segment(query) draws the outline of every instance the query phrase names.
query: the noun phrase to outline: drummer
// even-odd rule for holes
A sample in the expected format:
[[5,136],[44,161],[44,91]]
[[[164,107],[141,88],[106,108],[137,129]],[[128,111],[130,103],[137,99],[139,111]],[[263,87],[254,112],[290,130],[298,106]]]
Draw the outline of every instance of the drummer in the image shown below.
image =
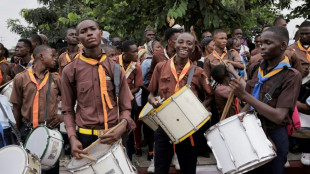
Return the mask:
[[76,29],[74,28],[69,28],[68,30],[67,28],[65,40],[67,43],[67,48],[66,52],[62,53],[59,57],[59,73],[61,74],[63,69],[67,64],[71,62],[77,58],[78,58],[80,51],[79,53],[79,49],[78,45],[79,41],[77,36]]
[[[53,51],[50,47],[45,45],[41,45],[36,48],[33,53],[35,59],[33,65],[26,71],[19,73],[14,79],[12,94],[9,101],[13,104],[13,112],[16,122],[17,127],[19,128],[22,136],[22,141],[25,141],[27,136],[31,129],[36,127],[40,124],[44,124],[45,120],[46,103],[47,97],[49,98],[47,126],[54,128],[58,126],[63,120],[63,116],[57,114],[58,108],[58,104],[60,96],[60,77],[58,74],[52,73],[50,77],[49,69],[53,68],[56,63],[56,59],[55,55]],[[57,164],[55,167],[45,173],[59,173],[59,167]],[[49,78],[53,78],[51,80],[50,94],[47,96],[49,82]]]
[[[156,108],[160,106],[159,100],[155,94],[159,94],[161,98],[168,98],[185,85],[188,77],[190,68],[195,65],[189,60],[189,57],[194,50],[195,46],[195,41],[193,36],[188,33],[182,33],[177,38],[175,47],[176,51],[176,56],[173,56],[170,60],[158,63],[155,68],[148,88],[150,92],[149,99],[149,103]],[[169,142],[169,138],[162,128],[159,128],[155,133],[155,174],[164,174],[169,172],[170,165],[174,152],[174,146]],[[197,147],[195,142],[196,138],[196,134],[195,134],[180,143],[175,145],[175,151],[177,154],[182,173],[191,174],[196,174],[197,152]],[[197,97],[198,95],[198,90],[202,91],[208,97],[212,92],[211,87],[208,83],[208,79],[203,69],[196,66],[196,67],[192,81],[191,88]],[[172,75],[174,71],[176,75]],[[175,80],[177,76],[178,80]]]
[[[257,62],[250,66],[248,70],[248,75],[249,79],[246,84],[246,88],[237,79],[232,79],[230,85],[233,90],[235,95],[248,103],[241,111],[248,111],[252,105],[258,113],[258,115],[261,120],[266,133],[271,139],[276,147],[277,157],[270,162],[250,172],[251,173],[267,173],[271,174],[276,173],[284,173],[284,164],[286,163],[289,146],[288,138],[286,129],[286,125],[290,122],[290,117],[289,115],[293,113],[296,103],[301,83],[301,74],[295,69],[290,67],[289,60],[284,55],[289,39],[289,35],[287,29],[283,27],[271,27],[263,32],[261,36],[262,43],[261,52],[263,59],[261,63]],[[278,81],[279,84],[267,104],[263,103],[266,93],[269,93],[270,89]],[[284,73],[280,80],[281,73]]]
[[[83,51],[79,58],[66,66],[65,67],[62,73],[62,113],[63,111],[67,131],[71,146],[73,156],[79,158],[80,158],[79,152],[84,154],[83,149],[98,139],[98,131],[92,131],[95,130],[106,130],[118,124],[118,112],[115,94],[114,93],[114,84],[113,79],[114,75],[114,62],[104,55],[100,45],[102,33],[99,28],[98,23],[90,19],[84,19],[76,27],[79,39],[84,47]],[[124,71],[120,69],[119,103],[119,120],[126,120],[124,124],[108,135],[100,135],[101,143],[108,144],[112,144],[118,140],[125,132],[135,128],[135,124],[130,116],[132,95],[127,83]],[[74,106],[77,99],[77,109],[75,113]],[[99,77],[99,74],[104,78],[102,82]],[[108,93],[100,92],[101,88]],[[76,124],[79,128],[76,134]],[[99,60],[103,64],[98,65]]]

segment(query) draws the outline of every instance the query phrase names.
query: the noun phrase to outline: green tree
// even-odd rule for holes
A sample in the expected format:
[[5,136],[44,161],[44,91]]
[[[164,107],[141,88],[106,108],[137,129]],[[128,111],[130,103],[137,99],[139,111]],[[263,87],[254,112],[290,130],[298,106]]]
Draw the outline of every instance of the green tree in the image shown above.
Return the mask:
[[118,35],[127,39],[133,39],[137,41],[141,44],[143,43],[143,32],[146,26],[150,25],[156,29],[158,36],[162,36],[166,29],[177,23],[185,26],[186,31],[189,31],[190,26],[194,24],[198,37],[204,31],[209,30],[211,31],[217,28],[222,28],[228,31],[235,27],[242,27],[248,35],[254,35],[261,30],[262,26],[267,23],[271,23],[276,16],[279,15],[279,10],[289,6],[290,1],[284,0],[280,2],[269,0],[238,0],[234,1],[230,0],[177,0],[173,1],[161,0],[72,0],[68,1],[56,0],[38,0],[46,7],[34,9],[23,9],[21,14],[30,25],[26,27],[22,26],[15,20],[9,20],[8,23],[11,30],[20,34],[24,35],[34,31],[42,33],[47,35],[49,39],[53,42],[58,38],[62,37],[66,28],[76,26],[79,21],[84,18],[91,18],[98,21],[100,28],[109,31],[112,35]]

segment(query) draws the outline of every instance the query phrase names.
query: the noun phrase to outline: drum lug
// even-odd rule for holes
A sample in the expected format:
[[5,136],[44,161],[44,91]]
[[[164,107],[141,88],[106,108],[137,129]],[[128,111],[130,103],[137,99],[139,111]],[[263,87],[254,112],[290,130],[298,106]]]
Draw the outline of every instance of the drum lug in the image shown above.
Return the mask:
[[29,170],[33,173],[39,173],[37,169],[33,168],[30,168],[29,166]]

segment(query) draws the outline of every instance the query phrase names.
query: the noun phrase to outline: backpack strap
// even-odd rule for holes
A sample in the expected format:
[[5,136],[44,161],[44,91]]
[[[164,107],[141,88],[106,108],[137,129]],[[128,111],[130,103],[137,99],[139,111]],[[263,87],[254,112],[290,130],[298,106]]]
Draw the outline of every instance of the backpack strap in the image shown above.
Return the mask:
[[119,96],[119,92],[120,78],[120,65],[116,63],[114,63],[114,78],[115,92],[115,96],[117,97]]

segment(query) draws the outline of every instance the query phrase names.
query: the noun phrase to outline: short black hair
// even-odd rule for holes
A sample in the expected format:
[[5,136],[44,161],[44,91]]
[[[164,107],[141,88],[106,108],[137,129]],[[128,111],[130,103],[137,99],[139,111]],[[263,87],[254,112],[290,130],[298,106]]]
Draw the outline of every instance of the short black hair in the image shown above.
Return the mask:
[[204,38],[201,42],[200,44],[203,52],[205,52],[205,46],[206,46],[214,39],[212,38]]
[[123,42],[122,45],[122,51],[126,52],[130,50],[130,46],[132,45],[136,45],[136,43],[135,42],[130,40],[127,40]]
[[241,27],[236,27],[238,28],[233,28],[232,33],[232,34],[236,31],[234,30],[241,29],[243,31]]
[[50,46],[46,45],[40,45],[36,47],[33,52],[34,59],[36,60],[37,56],[44,51],[48,49],[52,49]]
[[224,76],[227,72],[226,67],[223,65],[218,65],[214,67],[211,71],[211,75],[216,82],[221,83],[222,83],[224,79],[222,78],[224,77],[223,74]]
[[31,41],[27,40],[29,39],[21,38],[23,39],[19,39],[18,42],[22,42],[28,47],[31,49],[32,49],[32,46]]
[[68,28],[65,33],[65,36],[67,36],[69,30],[75,30],[76,32],[76,28]]
[[9,54],[9,52],[7,48],[6,47],[2,47],[4,48],[4,57],[7,58],[8,58]]
[[182,31],[178,29],[174,28],[170,28],[166,30],[165,35],[165,41],[167,41],[176,33],[182,33]]
[[39,43],[39,45],[42,45],[43,42],[41,37],[39,35],[35,34],[32,35],[28,37],[34,40],[34,41]]
[[213,38],[216,34],[221,33],[227,33],[222,29],[217,29],[215,30],[214,30],[212,34],[213,36]]
[[280,20],[284,20],[287,21],[282,17],[279,17],[275,18],[275,19],[273,23],[273,25],[274,25],[280,21]]
[[98,28],[99,28],[99,26],[98,22],[93,19],[89,18],[85,18],[81,20],[76,26],[76,30],[79,35],[78,27],[80,24],[81,23],[87,20],[89,20],[95,22]]
[[302,22],[300,26],[300,28],[305,27],[310,27],[310,21],[309,21],[305,20],[307,21]]
[[227,49],[232,49],[232,48],[235,42],[236,43],[238,40],[238,38],[232,37],[233,38],[229,38],[227,41],[227,44],[226,45]]
[[3,44],[1,42],[0,44],[0,49],[4,49],[5,48]]
[[279,26],[273,26],[269,28],[265,31],[263,32],[272,32],[276,35],[280,36],[285,41],[288,43],[289,41],[289,35],[288,31],[285,27]]

